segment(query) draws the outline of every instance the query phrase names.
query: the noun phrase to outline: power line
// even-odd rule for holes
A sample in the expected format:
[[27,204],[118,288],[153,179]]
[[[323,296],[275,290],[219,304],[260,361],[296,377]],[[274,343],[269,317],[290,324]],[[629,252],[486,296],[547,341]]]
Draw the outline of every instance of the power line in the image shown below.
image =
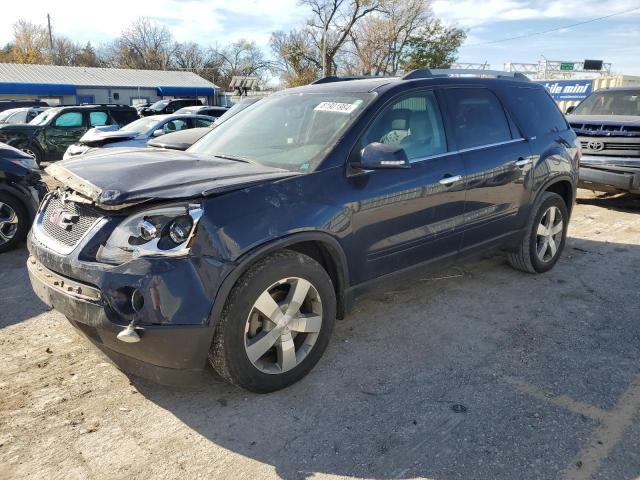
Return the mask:
[[634,8],[600,17],[556,28],[511,37],[468,45],[463,45],[466,47],[480,46],[499,43],[519,39],[537,36],[562,30],[568,29],[602,20],[616,16],[632,12],[640,9],[640,7],[634,7]]

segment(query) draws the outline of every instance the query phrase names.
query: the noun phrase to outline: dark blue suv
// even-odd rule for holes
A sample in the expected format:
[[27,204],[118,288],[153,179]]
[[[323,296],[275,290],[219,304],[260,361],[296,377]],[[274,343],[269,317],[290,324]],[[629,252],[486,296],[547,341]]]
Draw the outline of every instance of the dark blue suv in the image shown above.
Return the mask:
[[580,150],[574,134],[543,87],[513,75],[482,71],[476,78],[465,72],[420,70],[402,77],[341,81],[337,77],[271,95],[220,125],[186,151],[113,149],[106,154],[68,160],[49,167],[48,172],[64,185],[44,199],[30,235],[28,266],[34,290],[126,371],[170,383],[188,381],[210,364],[223,378],[250,391],[265,392],[281,389],[305,376],[320,359],[329,341],[335,319],[344,317],[357,297],[380,282],[417,269],[441,267],[471,254],[500,246],[516,269],[537,274],[551,269],[562,253],[576,186]]

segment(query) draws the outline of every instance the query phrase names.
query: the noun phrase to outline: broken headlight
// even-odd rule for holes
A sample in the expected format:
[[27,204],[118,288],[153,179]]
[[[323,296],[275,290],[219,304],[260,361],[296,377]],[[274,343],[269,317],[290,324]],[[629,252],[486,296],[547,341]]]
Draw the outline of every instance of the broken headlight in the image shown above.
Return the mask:
[[129,216],[116,227],[104,244],[99,247],[96,257],[97,261],[113,264],[120,264],[137,257],[144,256],[185,256],[189,251],[198,222],[202,214],[202,208],[200,204],[189,203],[157,207],[139,212]]

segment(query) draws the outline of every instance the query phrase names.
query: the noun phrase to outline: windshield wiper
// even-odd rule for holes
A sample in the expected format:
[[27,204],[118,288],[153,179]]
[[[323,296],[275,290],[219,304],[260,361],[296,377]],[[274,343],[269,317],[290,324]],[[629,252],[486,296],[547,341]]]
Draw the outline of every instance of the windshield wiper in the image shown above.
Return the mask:
[[223,154],[211,154],[215,157],[235,161],[244,162],[242,163],[256,164],[256,162],[243,157],[240,157]]

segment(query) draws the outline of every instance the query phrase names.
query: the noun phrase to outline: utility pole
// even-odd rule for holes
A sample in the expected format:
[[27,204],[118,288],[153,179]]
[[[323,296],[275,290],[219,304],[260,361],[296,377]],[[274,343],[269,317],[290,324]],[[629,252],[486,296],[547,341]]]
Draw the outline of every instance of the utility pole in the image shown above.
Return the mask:
[[52,61],[54,60],[53,55],[54,57],[53,41],[51,25],[51,19],[50,14],[47,13],[48,34],[49,36],[49,45],[50,49],[51,61],[52,64],[56,62]]

